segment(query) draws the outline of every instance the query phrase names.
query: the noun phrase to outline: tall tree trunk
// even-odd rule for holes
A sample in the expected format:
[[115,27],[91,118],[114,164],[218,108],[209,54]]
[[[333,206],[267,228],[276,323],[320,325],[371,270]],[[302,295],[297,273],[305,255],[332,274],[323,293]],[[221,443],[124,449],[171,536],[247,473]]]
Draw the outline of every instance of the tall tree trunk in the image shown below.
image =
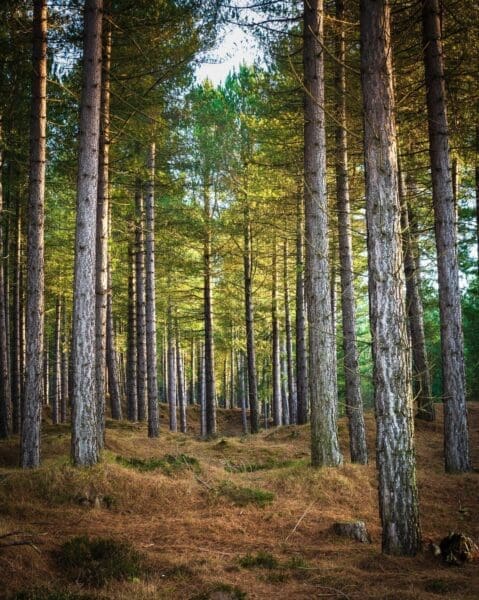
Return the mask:
[[53,367],[53,377],[52,394],[51,413],[52,423],[57,425],[60,421],[61,389],[61,342],[62,334],[61,330],[62,314],[62,306],[60,296],[57,296],[56,304],[55,319],[54,344]]
[[290,414],[290,409],[288,389],[288,373],[287,352],[287,348],[286,337],[283,341],[283,345],[281,355],[281,387],[282,409],[282,425],[290,425],[291,421]]
[[98,185],[98,165],[101,85],[102,23],[102,0],[85,0],[84,25],[83,83],[80,108],[79,149],[77,188],[77,210],[75,252],[75,262],[72,351],[73,357],[72,440],[72,456],[74,464],[82,466],[91,465],[98,461],[99,453],[97,430],[96,359],[95,321],[96,299],[96,209]]
[[133,421],[138,421],[137,375],[137,348],[136,344],[137,340],[136,321],[136,292],[135,269],[135,254],[130,246],[129,254],[130,262],[130,270],[128,284],[128,316],[127,349],[126,381],[127,401],[127,408],[128,420]]
[[293,361],[292,334],[291,329],[290,302],[289,281],[288,262],[289,258],[288,247],[288,241],[285,237],[283,248],[283,279],[284,301],[285,325],[286,346],[285,350],[286,356],[287,397],[288,398],[289,420],[291,424],[297,424],[297,408],[296,387],[294,378]]
[[60,414],[61,422],[64,423],[67,421],[67,417],[69,394],[69,384],[68,377],[69,373],[68,347],[68,324],[65,295],[62,299],[63,311],[62,338],[61,341],[61,391]]
[[237,366],[238,388],[238,393],[240,401],[242,420],[242,431],[245,436],[248,432],[248,419],[246,401],[247,392],[246,388],[248,383],[247,382],[247,375],[245,367],[245,357],[243,353],[237,352]]
[[203,256],[204,262],[203,266],[204,270],[204,324],[205,344],[204,348],[205,364],[205,399],[206,421],[206,435],[216,435],[216,403],[215,380],[214,343],[212,283],[212,233],[211,229],[212,219],[212,213],[209,187],[207,184],[207,179],[205,176],[204,193],[204,252]]
[[443,382],[445,467],[447,472],[463,472],[471,469],[469,446],[465,384],[464,354],[457,249],[456,216],[450,166],[443,55],[441,36],[440,9],[438,0],[424,0],[422,18],[425,73],[432,188],[435,222],[435,232],[437,253]]
[[135,203],[137,216],[136,231],[136,318],[137,340],[137,387],[138,421],[144,421],[147,417],[147,355],[146,332],[146,311],[145,270],[144,233],[144,206],[140,180],[136,181]]
[[336,17],[340,30],[337,37],[336,48],[336,56],[338,60],[336,64],[335,84],[337,95],[337,102],[336,152],[335,161],[338,222],[338,237],[340,261],[341,296],[346,410],[348,418],[350,455],[353,463],[366,464],[368,460],[359,369],[356,330],[356,311],[354,295],[354,284],[349,187],[348,164],[348,151],[346,101],[346,71],[345,66],[346,54],[345,31],[344,24],[346,20],[344,0],[336,0]]
[[252,281],[252,239],[251,222],[247,197],[245,203],[243,219],[244,244],[243,251],[244,273],[245,311],[246,343],[247,372],[248,382],[248,394],[250,410],[250,423],[251,433],[257,433],[259,429],[258,394],[256,362],[256,355],[254,325],[253,290]]
[[475,160],[475,200],[476,204],[475,208],[476,216],[476,232],[477,254],[477,259],[478,271],[479,269],[479,124],[476,124],[475,135],[475,153],[476,151]]
[[418,265],[419,261],[416,255],[417,246],[412,229],[409,214],[409,204],[406,192],[405,176],[399,166],[399,195],[401,206],[401,222],[404,263],[404,270],[406,282],[406,300],[412,355],[413,385],[414,397],[417,402],[417,417],[431,422],[435,419],[435,415],[426,349],[422,300],[420,294],[420,286]]
[[176,323],[176,347],[177,369],[177,374],[178,388],[177,393],[180,421],[180,431],[185,434],[187,430],[186,397],[184,383],[184,368],[180,345],[178,323]]
[[108,378],[108,388],[112,419],[117,420],[122,420],[122,412],[121,397],[118,368],[118,359],[115,344],[115,335],[112,305],[111,284],[111,276],[109,273],[108,278],[109,279],[108,286],[109,290],[107,296],[106,343],[106,363]]
[[199,389],[200,411],[200,433],[201,437],[206,437],[207,433],[206,410],[206,387],[205,364],[205,360],[204,345],[201,345],[199,351],[200,356],[199,363]]
[[18,423],[20,398],[18,397],[14,406],[16,410],[13,415],[13,425],[12,423],[11,406],[12,404],[8,350],[7,323],[7,314],[8,308],[6,302],[6,245],[4,241],[5,214],[3,206],[3,192],[2,181],[3,159],[2,122],[0,118],[0,438],[4,438],[8,437],[13,426],[14,431],[19,429],[14,425]]
[[400,233],[400,214],[392,69],[392,53],[390,31],[390,7],[384,0],[361,0],[361,66],[364,113],[369,282],[370,322],[373,345],[375,404],[377,424],[377,463],[379,474],[379,502],[382,527],[382,549],[386,554],[415,555],[421,546],[415,468],[411,379],[410,375]]
[[109,12],[109,0],[105,0],[105,10],[103,14],[103,37],[101,99],[100,133],[99,150],[97,214],[96,237],[96,374],[97,396],[97,431],[99,448],[103,448],[105,432],[106,362],[107,309],[109,256],[108,255],[109,219],[109,156],[110,134],[110,81],[111,47],[112,33]]
[[[13,236],[12,251],[13,258],[12,263],[12,299],[11,322],[11,344],[10,348],[11,352],[10,356],[11,382],[11,400],[13,415],[13,432],[18,434],[21,430],[21,415],[22,409],[21,380],[22,376],[21,363],[21,319],[20,312],[21,308],[20,287],[21,240],[22,222],[20,202],[16,202],[15,227],[15,232]],[[48,396],[46,399],[48,403]]]
[[305,94],[304,103],[304,177],[306,240],[306,284],[309,339],[309,364],[308,375],[311,412],[311,458],[313,466],[335,466],[341,464],[342,459],[337,436],[337,402],[336,361],[330,287],[328,227],[328,203],[326,189],[326,149],[324,97],[323,0],[304,0],[304,42],[303,49]]
[[191,341],[190,354],[190,373],[189,396],[189,404],[193,406],[196,402],[196,364],[195,357],[196,359],[195,345],[195,341],[193,337]]
[[156,316],[155,251],[155,221],[154,198],[155,160],[156,144],[150,143],[147,165],[149,176],[146,195],[146,319],[147,372],[148,418],[148,437],[159,437],[159,413],[157,367],[157,349]]
[[40,438],[42,402],[44,314],[44,222],[46,143],[46,93],[47,71],[47,0],[34,0],[33,5],[33,71],[30,142],[30,180],[28,213],[27,256],[26,358],[25,369],[25,393],[23,402],[21,444],[21,467],[26,468],[34,468],[40,465]]
[[273,394],[272,398],[273,404],[273,421],[275,426],[282,426],[282,409],[281,386],[281,367],[280,338],[278,312],[278,297],[277,293],[278,283],[277,258],[276,239],[274,239],[273,244],[272,271],[272,302],[271,306],[272,332],[272,374]]
[[298,193],[297,204],[296,229],[296,309],[295,326],[296,348],[296,384],[297,406],[297,420],[298,424],[303,424],[307,423],[309,410],[308,403],[308,364],[306,351],[305,302],[304,267],[304,212],[302,195]]
[[169,425],[170,431],[175,432],[177,431],[177,378],[176,355],[175,339],[171,301],[170,299],[168,303],[167,326],[167,350],[168,372],[168,392],[169,418]]

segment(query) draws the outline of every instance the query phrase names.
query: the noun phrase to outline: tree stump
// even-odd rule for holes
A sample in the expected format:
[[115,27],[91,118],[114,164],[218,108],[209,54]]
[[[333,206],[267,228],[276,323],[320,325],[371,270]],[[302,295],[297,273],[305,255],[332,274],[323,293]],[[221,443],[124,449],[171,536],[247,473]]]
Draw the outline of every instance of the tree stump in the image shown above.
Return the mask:
[[332,528],[334,532],[338,535],[343,537],[347,537],[358,541],[362,543],[371,543],[371,537],[363,521],[356,521],[354,522],[337,522],[333,524]]

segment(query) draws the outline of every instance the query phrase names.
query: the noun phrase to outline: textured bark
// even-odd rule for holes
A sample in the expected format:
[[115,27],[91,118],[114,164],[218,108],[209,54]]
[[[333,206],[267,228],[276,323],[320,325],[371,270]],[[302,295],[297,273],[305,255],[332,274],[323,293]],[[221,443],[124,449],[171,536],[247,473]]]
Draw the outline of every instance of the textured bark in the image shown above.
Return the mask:
[[441,347],[443,382],[445,467],[447,472],[463,472],[471,469],[465,390],[464,354],[457,249],[456,217],[450,167],[443,56],[441,36],[440,9],[438,0],[424,0],[422,20],[429,141],[438,272],[440,321],[441,327]]
[[247,375],[245,367],[245,358],[244,354],[238,353],[237,358],[238,363],[237,365],[238,387],[238,393],[240,401],[242,420],[242,426],[243,434],[247,435],[248,431],[248,417],[247,412],[246,399]]
[[248,389],[248,394],[250,410],[250,425],[251,433],[257,433],[259,428],[258,394],[256,361],[256,353],[254,327],[254,315],[253,298],[252,275],[252,240],[251,223],[248,204],[246,199],[244,208],[243,223],[244,243],[243,252],[244,274],[245,312],[246,346]]
[[69,396],[69,367],[68,344],[68,325],[65,296],[62,297],[63,314],[62,332],[61,347],[61,390],[60,397],[61,395],[60,408],[60,418],[62,423],[67,422],[67,416]]
[[180,420],[180,431],[185,434],[187,430],[186,397],[184,383],[184,366],[180,346],[178,325],[176,322],[176,340],[177,374],[178,387],[177,392],[178,404]]
[[191,341],[190,352],[190,374],[189,393],[188,403],[193,406],[196,402],[196,353],[195,342],[194,337]]
[[283,345],[281,355],[281,387],[282,409],[282,425],[288,425],[291,423],[290,414],[290,407],[288,399],[288,369],[286,343],[286,337],[283,341]]
[[[15,218],[15,232],[13,237],[12,250],[13,259],[12,262],[12,292],[11,329],[11,359],[10,363],[11,373],[11,383],[12,427],[14,433],[19,433],[21,429],[21,391],[22,387],[21,382],[23,374],[21,363],[21,313],[20,280],[21,272],[20,267],[22,250],[21,245],[22,218],[21,213],[20,202],[17,202]],[[47,403],[50,396],[46,396]]]
[[476,204],[475,208],[476,216],[476,232],[477,254],[477,259],[478,271],[479,269],[479,125],[476,124],[475,137],[475,150],[476,154],[475,159],[475,200]]
[[201,437],[205,437],[207,434],[206,411],[206,387],[205,364],[205,359],[204,348],[203,344],[200,348],[199,373],[199,389],[200,411],[200,431]]
[[306,349],[305,303],[304,266],[304,213],[302,196],[298,193],[297,206],[296,231],[296,306],[295,329],[296,353],[296,384],[297,406],[297,420],[298,424],[303,424],[307,423],[309,410],[308,395],[308,375],[307,371],[308,365]]
[[0,118],[0,438],[5,438],[9,436],[13,425],[13,429],[18,431],[18,424],[16,428],[14,423],[18,423],[20,400],[19,395],[16,399],[13,424],[12,424],[11,412],[12,396],[11,391],[9,362],[8,355],[7,320],[6,287],[6,245],[4,241],[4,221],[5,215],[3,205],[2,170],[3,170],[3,156],[2,123]]
[[204,329],[205,343],[204,347],[205,365],[205,399],[206,421],[206,435],[216,435],[216,400],[215,377],[214,346],[213,309],[212,286],[212,234],[211,230],[212,214],[209,189],[205,184],[204,195],[204,241],[203,264],[204,286]]
[[273,245],[272,270],[272,300],[271,309],[272,331],[272,374],[273,394],[272,398],[273,406],[273,422],[276,427],[282,425],[282,409],[281,386],[281,367],[280,344],[280,338],[278,312],[278,293],[277,291],[278,285],[277,252],[276,245],[276,240],[274,240]]
[[30,148],[30,175],[27,242],[26,327],[25,391],[23,401],[21,441],[21,467],[26,468],[34,468],[40,465],[40,437],[41,425],[43,366],[44,310],[44,218],[46,151],[46,96],[47,74],[47,0],[34,0],[33,5],[33,67]]
[[51,409],[52,424],[58,424],[60,420],[61,390],[61,333],[62,311],[61,299],[58,296],[56,302],[54,339],[52,384]]
[[127,342],[126,379],[127,409],[128,420],[133,421],[138,421],[137,382],[137,362],[136,343],[137,339],[136,324],[136,291],[134,255],[132,248],[129,249],[130,269],[128,284],[128,319]]
[[136,287],[136,305],[137,359],[137,389],[138,421],[144,421],[147,417],[147,355],[146,332],[146,306],[145,275],[144,229],[144,205],[140,182],[136,181],[135,203],[137,216],[136,229],[136,271],[135,275]]
[[43,402],[46,406],[50,404],[50,379],[49,381],[50,373],[50,369],[49,346],[49,342],[48,337],[45,336],[44,345],[44,360],[43,383]]
[[382,527],[382,548],[384,553],[402,555],[415,555],[420,548],[420,532],[416,483],[411,382],[408,347],[400,230],[400,213],[392,72],[392,55],[390,31],[390,9],[387,1],[361,0],[361,72],[364,114],[369,282],[370,322],[373,344],[375,403],[377,430],[377,465],[379,473],[379,503]]
[[283,280],[284,302],[285,324],[285,343],[287,390],[287,394],[289,415],[289,422],[293,424],[297,423],[297,407],[296,386],[294,378],[293,359],[292,334],[291,327],[290,304],[289,278],[288,265],[289,256],[288,249],[288,240],[285,238],[283,248]]
[[424,326],[423,307],[420,292],[420,287],[417,250],[417,244],[412,229],[409,216],[409,209],[404,174],[399,168],[399,194],[401,206],[401,222],[404,263],[404,271],[406,282],[406,302],[411,346],[413,377],[413,385],[414,397],[417,403],[417,417],[431,422],[435,419],[435,415],[426,349]]
[[156,320],[156,295],[155,272],[155,228],[154,193],[155,163],[155,143],[150,143],[147,165],[149,175],[146,194],[146,254],[145,258],[146,266],[146,326],[147,372],[148,420],[148,437],[159,437],[159,414],[157,368],[157,343]]
[[[110,290],[107,295],[106,336],[106,363],[108,379],[107,378],[111,413],[112,420],[122,420],[122,411],[120,385],[118,367],[118,359],[115,344],[115,336],[112,303],[112,296]],[[111,291],[111,282],[109,280],[108,287]],[[109,274],[108,279],[111,279]]]
[[322,0],[304,0],[304,42],[303,49],[305,94],[304,99],[304,171],[306,259],[306,285],[309,340],[309,362],[308,377],[311,413],[311,458],[313,466],[335,466],[341,464],[342,460],[337,437],[337,410],[336,355],[331,306],[328,229],[328,203],[326,189],[326,147],[324,101],[324,54],[322,46],[324,17]]
[[98,164],[101,82],[101,61],[102,41],[101,37],[102,17],[102,0],[86,0],[84,18],[84,38],[83,81],[80,107],[79,150],[77,188],[77,209],[75,251],[72,361],[73,366],[72,431],[72,456],[74,464],[83,466],[97,463],[99,456],[99,451],[97,435],[97,405],[95,367],[96,363],[95,317],[96,295],[95,267],[96,263],[96,209],[98,185]]
[[350,457],[353,463],[366,464],[368,460],[359,369],[356,330],[356,309],[354,295],[354,284],[348,168],[348,151],[346,101],[346,72],[345,67],[346,49],[344,24],[346,20],[343,0],[336,0],[336,17],[340,28],[336,42],[336,56],[338,60],[336,64],[335,83],[337,95],[337,125],[335,133],[336,143],[335,169],[336,173],[336,198],[338,218],[338,238],[340,265],[341,295],[345,389],[346,413],[348,417]]
[[112,36],[110,19],[107,8],[103,14],[103,32],[100,133],[99,151],[97,212],[96,239],[96,373],[97,397],[97,427],[98,443],[100,448],[104,447],[105,424],[106,384],[105,377],[106,369],[107,302],[108,290],[108,247],[109,229],[108,225],[110,196],[109,189],[109,155],[110,133],[110,84],[111,40]]
[[168,377],[168,389],[167,393],[169,409],[169,427],[170,431],[175,432],[177,431],[177,378],[176,355],[176,350],[171,302],[170,300],[168,304],[167,325],[167,355]]

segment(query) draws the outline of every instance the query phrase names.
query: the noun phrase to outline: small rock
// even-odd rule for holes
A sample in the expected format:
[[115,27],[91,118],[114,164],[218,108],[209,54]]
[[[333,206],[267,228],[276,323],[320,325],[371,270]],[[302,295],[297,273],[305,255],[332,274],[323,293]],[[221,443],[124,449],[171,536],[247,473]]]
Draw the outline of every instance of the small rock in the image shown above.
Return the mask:
[[354,539],[362,543],[371,543],[371,537],[368,531],[367,531],[365,523],[362,521],[357,521],[353,522],[340,522],[334,523],[332,527],[334,531],[337,535]]

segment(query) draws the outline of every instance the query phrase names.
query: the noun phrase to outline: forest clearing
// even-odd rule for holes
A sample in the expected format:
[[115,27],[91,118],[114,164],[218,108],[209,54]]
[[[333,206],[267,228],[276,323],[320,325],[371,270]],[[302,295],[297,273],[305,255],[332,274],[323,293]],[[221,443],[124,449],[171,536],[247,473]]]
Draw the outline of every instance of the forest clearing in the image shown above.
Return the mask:
[[[30,540],[36,547],[20,546],[0,549],[0,570],[3,586],[2,597],[27,600],[136,599],[307,599],[311,598],[401,600],[425,599],[474,600],[479,596],[479,574],[476,563],[458,567],[445,564],[430,552],[428,541],[437,542],[454,530],[479,539],[479,473],[445,476],[442,463],[441,414],[435,423],[420,422],[417,433],[418,479],[424,547],[416,557],[381,556],[381,531],[378,515],[376,471],[373,460],[369,466],[346,463],[342,468],[315,470],[309,464],[309,426],[295,426],[266,430],[255,436],[242,436],[240,411],[218,411],[220,438],[203,442],[194,431],[197,409],[191,409],[189,414],[194,430],[188,435],[163,432],[159,439],[147,439],[144,425],[107,422],[108,437],[102,462],[90,470],[78,470],[69,465],[69,432],[67,426],[44,425],[45,464],[33,474],[16,468],[18,442],[2,443],[0,457],[0,535],[19,530],[17,540]],[[125,541],[146,558],[147,573],[131,581],[109,581],[97,588],[73,581],[56,561],[62,544],[79,535]],[[166,455],[194,458],[198,463],[186,463],[144,472],[120,462],[118,458],[160,459]],[[363,520],[372,538],[371,545],[339,537],[331,530],[333,522]],[[479,404],[470,407],[473,460],[479,461]],[[366,412],[369,452],[374,453],[374,418]],[[341,447],[347,453],[346,424],[343,418],[339,423]],[[266,491],[270,496],[237,495],[237,488]]]

